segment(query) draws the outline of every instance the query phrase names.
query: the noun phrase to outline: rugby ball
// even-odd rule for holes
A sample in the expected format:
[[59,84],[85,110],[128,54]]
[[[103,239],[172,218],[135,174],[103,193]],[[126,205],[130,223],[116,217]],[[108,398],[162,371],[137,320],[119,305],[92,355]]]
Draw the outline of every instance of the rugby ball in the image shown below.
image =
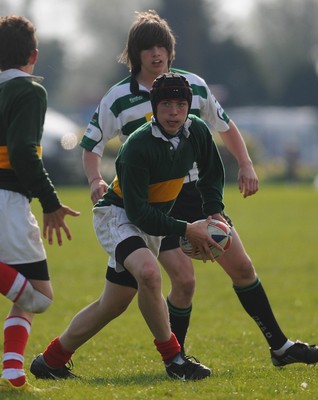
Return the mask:
[[[232,241],[232,235],[231,228],[225,223],[218,220],[212,219],[210,224],[207,226],[208,232],[215,241],[222,246],[225,251],[229,249]],[[180,247],[185,254],[194,259],[202,260],[201,252],[197,251],[193,254],[192,251],[192,246],[186,237],[180,237]],[[215,259],[223,253],[213,246],[210,246]]]

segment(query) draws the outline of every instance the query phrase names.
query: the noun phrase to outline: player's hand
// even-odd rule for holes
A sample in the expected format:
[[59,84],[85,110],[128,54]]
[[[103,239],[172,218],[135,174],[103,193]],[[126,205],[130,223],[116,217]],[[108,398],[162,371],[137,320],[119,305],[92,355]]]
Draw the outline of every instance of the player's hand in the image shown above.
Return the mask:
[[108,186],[106,182],[102,179],[97,179],[93,181],[90,186],[91,199],[94,205],[95,204],[96,204],[98,200],[100,200],[104,194],[105,193],[107,192],[108,188]]
[[212,238],[208,233],[207,229],[208,225],[211,221],[212,217],[210,216],[204,221],[197,221],[191,224],[187,224],[186,237],[190,242],[193,248],[194,255],[198,251],[200,252],[202,259],[204,263],[208,260],[215,261],[213,254],[210,247],[211,245],[216,248],[222,252],[225,250],[215,241]]
[[71,240],[72,238],[70,231],[66,223],[65,224],[65,219],[66,215],[75,216],[79,216],[80,212],[73,210],[67,206],[61,205],[59,209],[51,213],[43,213],[43,237],[48,240],[48,242],[51,246],[53,243],[54,232],[57,239],[58,245],[62,246],[62,235],[61,230],[63,230],[68,240]]
[[238,174],[238,180],[240,193],[242,193],[244,198],[245,198],[254,194],[258,191],[259,187],[259,181],[256,173],[254,169],[252,164],[248,164],[244,166],[240,166]]
[[213,214],[212,217],[212,219],[220,221],[226,224],[231,228],[231,226],[225,218],[221,213],[216,213],[218,214]]

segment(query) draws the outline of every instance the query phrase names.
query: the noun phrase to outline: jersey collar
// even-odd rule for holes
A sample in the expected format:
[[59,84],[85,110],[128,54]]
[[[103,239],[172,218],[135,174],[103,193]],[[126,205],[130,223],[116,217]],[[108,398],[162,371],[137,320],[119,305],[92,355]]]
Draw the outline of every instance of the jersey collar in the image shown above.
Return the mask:
[[133,95],[141,95],[139,94],[150,96],[149,91],[145,89],[140,89],[140,86],[134,74],[131,74],[130,90]]
[[[154,117],[152,115],[151,124],[151,132],[154,137],[163,139],[165,141],[169,141],[169,140],[161,131],[161,130]],[[191,126],[192,122],[188,117],[183,126],[182,134],[187,138],[191,135],[190,134],[189,127]]]
[[2,72],[0,72],[0,84],[13,79],[16,78],[21,77],[28,78],[37,82],[41,82],[44,78],[39,76],[31,75],[22,71],[18,69],[9,69]]

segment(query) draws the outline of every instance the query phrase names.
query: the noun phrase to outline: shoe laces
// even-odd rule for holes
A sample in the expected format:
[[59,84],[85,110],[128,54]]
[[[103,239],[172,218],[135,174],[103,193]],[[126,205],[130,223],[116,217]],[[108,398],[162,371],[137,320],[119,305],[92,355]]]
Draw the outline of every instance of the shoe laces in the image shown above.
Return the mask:
[[183,358],[188,361],[192,362],[193,361],[199,364],[200,364],[200,361],[195,357],[191,355],[187,355],[183,354]]
[[74,368],[74,364],[72,360],[73,359],[70,359],[65,366],[65,368],[69,371],[70,371]]
[[193,356],[186,356],[184,355],[183,357],[185,361],[180,367],[184,371],[186,378],[188,378],[192,376],[198,368],[200,365],[200,364],[197,359]]
[[300,341],[301,340],[296,340],[294,344],[295,346],[295,344],[299,345],[303,345],[307,347],[313,348],[318,347],[314,344],[310,345],[309,343]]

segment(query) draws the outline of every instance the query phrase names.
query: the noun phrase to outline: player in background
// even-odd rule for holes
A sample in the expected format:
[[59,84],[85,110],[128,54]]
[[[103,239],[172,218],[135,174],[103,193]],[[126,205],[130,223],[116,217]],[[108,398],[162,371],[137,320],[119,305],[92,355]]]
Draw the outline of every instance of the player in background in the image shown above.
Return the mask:
[[24,367],[24,354],[31,328],[33,313],[42,313],[51,305],[53,294],[48,272],[46,256],[38,224],[32,212],[29,204],[32,198],[39,198],[43,211],[43,235],[51,245],[56,234],[58,245],[62,245],[62,230],[71,241],[71,233],[65,222],[66,215],[76,216],[80,214],[61,204],[53,185],[44,169],[41,157],[42,150],[41,140],[47,104],[47,95],[44,87],[37,83],[40,79],[32,74],[38,56],[37,41],[33,24],[23,17],[13,16],[0,17],[0,192],[0,293],[13,303],[4,323],[3,369],[0,381],[0,392],[5,391],[36,392],[40,390],[27,383]]
[[[103,179],[100,169],[104,148],[109,140],[118,135],[122,142],[136,129],[151,118],[152,112],[149,93],[153,80],[160,74],[168,71],[179,72],[189,81],[193,90],[191,113],[199,116],[206,121],[213,131],[218,132],[228,148],[236,158],[239,166],[238,180],[240,192],[246,197],[258,192],[258,180],[241,134],[233,121],[229,118],[220,105],[210,92],[204,80],[194,74],[172,68],[175,52],[175,38],[168,24],[153,11],[138,13],[129,33],[126,47],[119,60],[125,62],[130,70],[131,74],[108,91],[99,104],[82,140],[84,166],[90,188],[92,202],[96,203],[108,189],[108,185]],[[107,271],[105,289],[101,297],[76,315],[63,333],[52,341],[44,352],[37,357],[32,364],[31,370],[38,378],[68,378],[73,376],[66,365],[76,350],[112,320],[124,312],[137,292],[137,282],[128,271],[115,273],[111,259]],[[234,291],[246,312],[257,324],[269,346],[273,365],[279,366],[294,362],[313,363],[318,362],[318,348],[301,343],[295,343],[287,338],[280,328],[275,318],[263,287],[234,227],[233,230],[233,241],[231,251],[216,260],[232,280]],[[183,348],[189,324],[195,283],[194,272],[191,259],[183,254],[179,246],[179,237],[170,235],[162,241],[159,257],[160,262],[169,275],[171,282],[171,290],[167,299],[171,328]],[[170,215],[178,219],[184,219],[191,222],[207,217],[202,214],[202,201],[196,188],[197,168],[190,170],[180,193]]]

